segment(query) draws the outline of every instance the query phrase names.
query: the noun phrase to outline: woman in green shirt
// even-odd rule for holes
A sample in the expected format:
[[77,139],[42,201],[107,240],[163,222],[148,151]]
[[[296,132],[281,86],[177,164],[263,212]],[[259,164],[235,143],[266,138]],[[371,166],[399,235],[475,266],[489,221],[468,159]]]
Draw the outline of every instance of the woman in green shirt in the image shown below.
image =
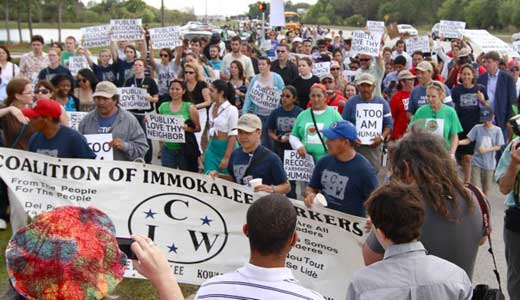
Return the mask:
[[429,104],[423,106],[418,109],[411,122],[410,126],[419,126],[433,133],[443,137],[450,155],[454,158],[458,143],[458,133],[463,130],[455,110],[451,107],[443,103],[445,97],[444,90],[444,84],[438,81],[432,81],[427,87],[427,96]]
[[[183,117],[185,121],[183,128],[186,134],[198,132],[201,131],[198,112],[195,106],[190,102],[186,101],[182,101],[183,96],[186,92],[187,88],[183,81],[177,80],[171,80],[169,88],[169,94],[171,101],[162,103],[158,110],[159,114]],[[197,172],[198,168],[197,159],[188,158],[184,150],[184,144],[178,143],[165,142],[162,146],[161,153],[161,165],[166,167],[175,168],[188,171]]]
[[300,156],[305,157],[306,153],[312,154],[315,162],[327,154],[325,142],[326,138],[320,131],[328,128],[337,121],[343,120],[341,116],[338,112],[336,108],[331,107],[326,104],[327,95],[325,86],[321,84],[315,84],[311,87],[309,97],[310,97],[311,107],[300,113],[296,119],[290,136],[289,141],[293,149],[297,150]]

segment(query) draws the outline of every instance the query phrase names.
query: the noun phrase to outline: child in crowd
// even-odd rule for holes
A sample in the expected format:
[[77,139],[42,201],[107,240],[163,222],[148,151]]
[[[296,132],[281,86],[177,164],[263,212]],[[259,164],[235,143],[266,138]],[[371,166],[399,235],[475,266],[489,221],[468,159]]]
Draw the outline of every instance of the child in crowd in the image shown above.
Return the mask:
[[[474,185],[479,185],[487,196],[490,185],[493,179],[493,173],[496,167],[495,152],[500,150],[504,143],[503,135],[501,129],[492,123],[494,113],[492,108],[486,106],[481,108],[480,109],[480,122],[484,124],[478,124],[473,127],[468,134],[466,139],[459,141],[459,145],[467,145],[474,141],[476,143],[472,160],[471,181]],[[480,180],[480,186],[478,183]]]

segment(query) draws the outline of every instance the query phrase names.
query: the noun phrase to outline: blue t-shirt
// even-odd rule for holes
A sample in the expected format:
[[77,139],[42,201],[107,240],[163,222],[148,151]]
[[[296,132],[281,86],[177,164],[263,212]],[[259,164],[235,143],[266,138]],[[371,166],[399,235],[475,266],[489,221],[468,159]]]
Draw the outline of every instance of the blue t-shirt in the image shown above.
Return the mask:
[[367,159],[357,152],[354,158],[346,162],[338,160],[335,156],[328,155],[319,160],[313,172],[309,187],[319,190],[325,197],[328,203],[328,208],[343,212],[349,214],[364,217],[365,215],[364,203],[368,198],[370,193],[379,185],[375,170]]
[[101,65],[93,64],[92,67],[94,73],[99,81],[109,81],[115,84],[117,84],[117,78],[115,69],[113,64],[108,65],[110,66],[105,67]]
[[98,125],[99,123],[98,133],[101,134],[110,133],[112,130],[112,126],[116,119],[119,113],[119,110],[111,116],[107,118],[105,118],[98,114]]
[[265,147],[260,145],[253,153],[252,155],[244,152],[242,148],[235,149],[231,155],[228,166],[228,172],[236,183],[247,185],[251,179],[262,178],[262,184],[267,185],[278,185],[288,181],[281,159],[274,153]]
[[393,121],[390,109],[388,102],[381,97],[376,96],[370,101],[366,101],[358,95],[356,95],[346,103],[342,113],[342,118],[356,125],[356,115],[357,107],[356,109],[357,104],[383,104],[383,130],[386,128],[393,128]]
[[269,116],[267,125],[268,129],[273,130],[277,136],[283,135],[291,132],[297,117],[303,110],[300,106],[295,106],[291,111],[287,111],[282,107],[275,109]]
[[76,101],[74,97],[69,95],[67,103],[66,102],[64,106],[65,110],[65,111],[70,112],[74,112],[78,111],[78,110],[76,106]]
[[54,137],[48,139],[40,132],[35,133],[29,140],[29,151],[47,155],[49,156],[63,158],[81,158],[94,159],[96,156],[94,152],[90,149],[84,136],[75,130],[61,125],[60,128]]
[[118,87],[122,87],[125,81],[130,79],[130,78],[134,76],[133,67],[135,61],[133,62],[128,62],[124,60],[118,60],[117,62],[113,64],[113,67],[117,75],[117,85]]
[[220,69],[222,62],[221,60],[217,61],[209,60],[210,65],[211,65],[214,70],[220,70]]
[[49,67],[47,67],[41,70],[38,76],[39,81],[40,80],[46,80],[50,82],[56,75],[61,74],[66,74],[72,81],[72,75],[68,68],[62,67],[64,66],[59,65],[56,69],[52,69]]
[[[406,110],[414,115],[417,110],[417,109],[426,104],[428,104],[428,102],[426,94],[426,88],[421,85],[419,85],[412,89],[411,94],[409,100],[408,110]],[[453,105],[451,101],[450,92],[449,88],[445,85],[444,84],[445,94],[446,98],[444,100],[444,104],[451,106]]]

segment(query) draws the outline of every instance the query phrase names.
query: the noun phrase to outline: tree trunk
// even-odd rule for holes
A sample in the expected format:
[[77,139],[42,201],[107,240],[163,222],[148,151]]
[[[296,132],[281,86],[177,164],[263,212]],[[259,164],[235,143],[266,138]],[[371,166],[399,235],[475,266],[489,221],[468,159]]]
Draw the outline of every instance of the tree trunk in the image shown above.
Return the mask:
[[22,33],[21,22],[20,6],[20,2],[18,0],[17,2],[17,7],[16,5],[17,11],[17,23],[19,34],[19,43],[22,43],[23,41]]
[[32,40],[33,34],[33,28],[32,11],[32,1],[30,1],[29,0],[27,9],[28,17],[28,24],[30,37]]
[[7,44],[10,44],[11,42],[10,32],[9,23],[9,2],[8,0],[4,0],[4,9],[5,21],[5,25],[7,36]]
[[63,0],[58,0],[58,42],[60,42],[61,44],[62,39],[61,35],[62,27],[62,16],[63,4]]

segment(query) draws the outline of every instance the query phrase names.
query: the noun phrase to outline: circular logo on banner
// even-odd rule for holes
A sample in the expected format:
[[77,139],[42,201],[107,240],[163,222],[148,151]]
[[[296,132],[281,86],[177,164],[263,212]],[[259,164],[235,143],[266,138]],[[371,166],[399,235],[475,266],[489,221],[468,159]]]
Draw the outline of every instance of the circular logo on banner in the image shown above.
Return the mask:
[[165,251],[169,262],[181,264],[194,264],[210,260],[222,251],[228,239],[227,225],[221,214],[209,204],[193,196],[179,193],[165,193],[150,197],[137,205],[131,213],[128,222],[128,229],[131,234],[141,234],[151,238],[161,250]]

